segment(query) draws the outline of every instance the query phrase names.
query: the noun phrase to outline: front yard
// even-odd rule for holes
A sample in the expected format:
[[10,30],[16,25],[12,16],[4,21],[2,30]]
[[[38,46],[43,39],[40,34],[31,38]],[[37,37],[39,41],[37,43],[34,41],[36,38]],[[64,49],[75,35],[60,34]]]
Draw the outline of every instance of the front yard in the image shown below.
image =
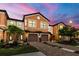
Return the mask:
[[0,48],[0,56],[9,56],[19,54],[26,53],[35,52],[39,51],[35,48],[36,47],[30,46],[26,47],[22,47],[10,48]]

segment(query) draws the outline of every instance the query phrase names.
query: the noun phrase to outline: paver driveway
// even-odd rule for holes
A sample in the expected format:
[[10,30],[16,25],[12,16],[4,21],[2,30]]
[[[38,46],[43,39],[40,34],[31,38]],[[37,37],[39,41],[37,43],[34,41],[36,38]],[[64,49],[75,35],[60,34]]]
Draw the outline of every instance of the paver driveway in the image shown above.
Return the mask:
[[53,47],[39,42],[30,42],[31,45],[35,47],[43,53],[48,56],[78,56],[79,54],[74,53],[65,51],[61,49],[56,48],[58,47]]
[[46,42],[52,45],[55,45],[60,46],[64,48],[73,49],[71,50],[79,51],[79,47],[72,46],[68,45],[62,44],[51,42]]

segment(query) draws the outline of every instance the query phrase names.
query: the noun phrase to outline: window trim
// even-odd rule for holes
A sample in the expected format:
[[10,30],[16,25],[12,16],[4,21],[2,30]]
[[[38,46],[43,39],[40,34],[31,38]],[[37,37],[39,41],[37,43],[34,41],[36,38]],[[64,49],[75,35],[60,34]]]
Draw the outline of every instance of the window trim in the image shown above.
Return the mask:
[[35,20],[29,20],[28,22],[28,26],[31,27],[36,27],[35,24],[36,24]]
[[42,29],[46,29],[46,25],[47,26],[45,22],[41,22],[41,27]]

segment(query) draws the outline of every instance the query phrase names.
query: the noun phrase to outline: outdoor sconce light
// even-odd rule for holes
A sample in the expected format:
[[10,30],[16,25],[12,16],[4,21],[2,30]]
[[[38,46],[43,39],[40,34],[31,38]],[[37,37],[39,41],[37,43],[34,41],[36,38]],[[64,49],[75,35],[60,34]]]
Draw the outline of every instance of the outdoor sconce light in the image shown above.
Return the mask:
[[41,36],[39,33],[38,37],[40,38]]
[[61,38],[61,35],[58,37]]
[[39,34],[39,39],[41,37]]
[[21,39],[22,41],[23,37],[21,34]]
[[12,40],[12,36],[10,36],[10,40]]

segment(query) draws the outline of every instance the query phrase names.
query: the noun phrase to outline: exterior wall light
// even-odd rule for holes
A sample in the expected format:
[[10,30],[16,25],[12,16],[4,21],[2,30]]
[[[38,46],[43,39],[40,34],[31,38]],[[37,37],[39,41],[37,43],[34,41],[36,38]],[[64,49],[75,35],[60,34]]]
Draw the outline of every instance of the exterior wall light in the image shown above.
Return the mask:
[[12,40],[12,36],[10,36],[10,40]]
[[21,34],[21,39],[22,41],[23,37]]

